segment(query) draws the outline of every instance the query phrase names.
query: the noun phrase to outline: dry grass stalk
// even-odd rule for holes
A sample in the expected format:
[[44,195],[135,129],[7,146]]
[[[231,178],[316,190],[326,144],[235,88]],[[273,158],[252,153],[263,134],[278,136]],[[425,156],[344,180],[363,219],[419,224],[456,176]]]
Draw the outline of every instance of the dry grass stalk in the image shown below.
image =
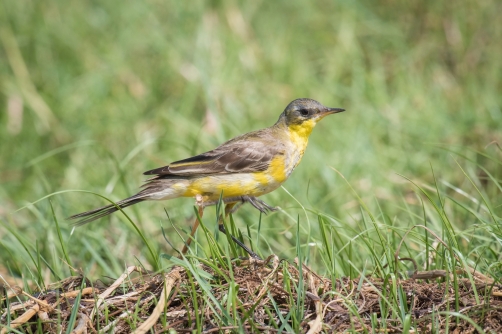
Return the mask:
[[126,270],[112,285],[101,294],[98,296],[98,300],[95,305],[95,306],[91,312],[90,318],[91,322],[94,317],[95,313],[101,304],[117,287],[121,285],[126,278],[129,277],[132,272],[137,270],[139,269],[135,266],[131,266],[126,269]]
[[84,313],[78,313],[79,320],[76,327],[71,333],[72,334],[86,334],[87,332],[87,325],[90,321],[90,318]]
[[10,328],[6,327],[3,328],[0,332],[0,334],[4,334],[8,332],[11,328],[12,329],[16,328],[22,325],[31,319],[32,317],[33,316],[39,312],[40,308],[38,304],[35,304],[24,313],[20,316],[12,321],[10,324]]
[[176,282],[181,278],[180,274],[181,268],[179,267],[174,267],[171,272],[166,275],[166,279],[164,282],[164,286],[157,304],[150,317],[135,330],[133,334],[143,334],[147,332],[155,325],[161,314],[164,310],[166,303],[167,298]]

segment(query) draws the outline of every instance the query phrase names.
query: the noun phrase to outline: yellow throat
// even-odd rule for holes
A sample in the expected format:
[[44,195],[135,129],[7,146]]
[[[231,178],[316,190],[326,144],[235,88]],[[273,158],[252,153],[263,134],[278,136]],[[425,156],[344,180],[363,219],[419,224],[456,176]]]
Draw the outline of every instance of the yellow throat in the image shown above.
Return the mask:
[[308,143],[308,139],[312,131],[316,124],[315,120],[311,119],[300,124],[292,124],[288,126],[289,134],[290,139],[296,147],[301,153],[303,155],[304,152]]

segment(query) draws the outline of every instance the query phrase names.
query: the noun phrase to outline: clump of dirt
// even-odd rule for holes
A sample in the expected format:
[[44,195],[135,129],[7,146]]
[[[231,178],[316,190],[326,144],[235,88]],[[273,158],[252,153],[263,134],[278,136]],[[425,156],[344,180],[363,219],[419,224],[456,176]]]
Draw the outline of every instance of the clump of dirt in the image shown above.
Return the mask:
[[[473,271],[470,279],[458,277],[458,290],[444,272],[438,271],[413,274],[413,278],[384,280],[376,278],[352,279],[344,278],[333,281],[318,275],[305,266],[278,260],[274,255],[263,261],[244,259],[233,260],[231,268],[223,266],[196,264],[191,268],[173,267],[168,272],[154,275],[143,272],[138,267],[131,267],[111,285],[87,281],[80,276],[67,278],[49,290],[30,296],[19,288],[7,286],[0,306],[1,316],[0,320],[1,334],[7,333],[13,328],[27,333],[39,330],[50,333],[63,332],[71,326],[74,333],[101,332],[126,333],[167,332],[171,329],[181,332],[190,332],[198,327],[205,333],[240,330],[266,333],[287,332],[288,327],[307,333],[355,331],[360,332],[374,328],[386,333],[401,333],[407,328],[412,332],[438,332],[471,333],[481,329],[487,332],[502,333],[502,289],[490,278]],[[225,326],[225,316],[240,319]],[[301,318],[293,320],[290,311],[296,309]]]

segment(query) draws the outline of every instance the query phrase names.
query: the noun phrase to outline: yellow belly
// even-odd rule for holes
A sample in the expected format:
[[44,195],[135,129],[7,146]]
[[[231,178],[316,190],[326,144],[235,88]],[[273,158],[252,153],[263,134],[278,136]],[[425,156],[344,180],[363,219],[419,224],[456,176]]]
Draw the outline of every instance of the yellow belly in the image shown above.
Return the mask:
[[257,197],[270,192],[278,188],[286,180],[289,174],[283,155],[272,160],[269,168],[265,171],[250,173],[241,173],[217,175],[208,176],[195,179],[189,181],[182,196],[187,197],[194,197],[201,194],[205,200],[217,200],[222,193],[224,198],[248,195]]

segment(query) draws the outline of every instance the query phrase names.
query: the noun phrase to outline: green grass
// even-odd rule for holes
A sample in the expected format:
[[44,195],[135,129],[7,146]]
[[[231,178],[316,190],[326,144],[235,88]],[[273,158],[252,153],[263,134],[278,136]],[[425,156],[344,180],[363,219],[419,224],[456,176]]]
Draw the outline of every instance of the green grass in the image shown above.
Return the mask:
[[[32,289],[80,272],[92,279],[120,276],[126,265],[136,264],[157,270],[170,264],[160,254],[176,254],[162,234],[179,250],[194,218],[192,199],[140,204],[112,216],[73,231],[63,218],[133,194],[144,179],[143,171],[211,149],[233,136],[273,124],[288,102],[299,97],[310,97],[332,107],[343,107],[348,111],[325,119],[314,131],[303,160],[284,187],[262,198],[282,209],[265,217],[247,205],[232,217],[246,242],[265,257],[273,253],[290,260],[296,257],[330,279],[375,275],[384,278],[412,268],[408,262],[396,262],[394,255],[404,237],[398,256],[414,258],[422,270],[473,267],[497,279],[501,279],[502,215],[502,82],[500,2],[468,0],[460,6],[427,0],[413,4],[396,1],[249,2],[237,5],[224,1],[184,3],[174,1],[125,3],[114,1],[100,3],[51,1],[39,2],[6,0],[0,6],[0,202],[0,274],[22,278]],[[222,235],[217,236],[215,208],[206,209],[192,254],[204,259],[215,255],[213,246],[235,252]],[[297,327],[302,305],[292,314],[289,325]],[[387,296],[390,308],[399,308],[399,296]],[[407,311],[403,308],[401,320],[405,322]]]

